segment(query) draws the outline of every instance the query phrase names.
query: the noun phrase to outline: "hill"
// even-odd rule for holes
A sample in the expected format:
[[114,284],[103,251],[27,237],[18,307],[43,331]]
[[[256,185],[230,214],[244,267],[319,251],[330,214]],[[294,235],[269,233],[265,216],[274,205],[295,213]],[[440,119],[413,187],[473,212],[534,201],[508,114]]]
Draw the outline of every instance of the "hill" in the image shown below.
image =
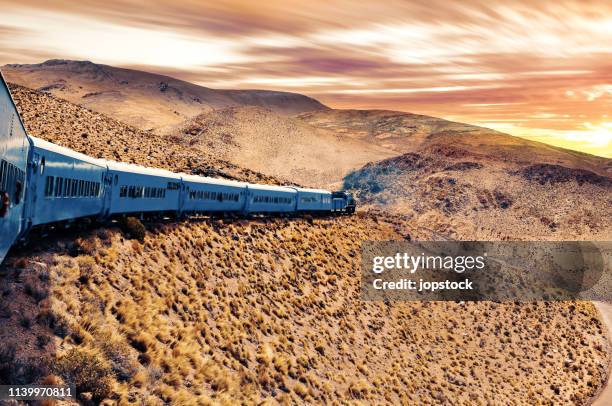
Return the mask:
[[607,240],[612,234],[612,160],[574,152],[500,134],[455,134],[441,133],[429,138],[412,152],[378,162],[371,163],[345,176],[344,187],[356,191],[361,203],[403,214],[418,224],[431,226],[441,232],[459,239],[546,239],[561,240],[584,239]]
[[132,127],[107,116],[50,95],[45,92],[36,91],[14,84],[10,84],[11,91],[28,132],[33,135],[94,157],[168,169],[174,171],[264,183],[278,184],[284,181],[244,168],[239,167],[229,162],[219,159],[213,153],[186,148],[168,141],[166,137]]
[[469,134],[494,133],[493,130],[462,123],[453,122],[439,118],[397,111],[381,110],[356,110],[350,109],[342,110],[331,109],[324,111],[315,111],[298,114],[297,118],[313,127],[327,130],[337,136],[366,141],[372,144],[394,151],[396,155],[412,151],[417,148],[432,135],[444,132],[458,134],[471,133]]
[[50,60],[39,64],[13,64],[3,66],[3,72],[7,80],[31,88],[47,92],[95,111],[100,112],[141,129],[147,130],[176,124],[186,119],[211,110],[236,106],[256,106],[266,108],[281,114],[288,115],[328,108],[315,100],[300,94],[276,91],[252,90],[222,90],[208,88],[166,76],[136,70],[126,69],[93,63],[89,61]]
[[332,184],[338,184],[345,174],[369,162],[391,157],[396,154],[391,150],[374,145],[366,140],[356,139],[337,135],[325,129],[318,129],[296,118],[283,116],[259,107],[235,107],[204,113],[183,123],[179,126],[165,131],[177,145],[183,145],[187,148],[198,148],[204,151],[214,151],[215,155],[234,164],[274,176],[289,179],[293,182],[316,187],[328,187]]

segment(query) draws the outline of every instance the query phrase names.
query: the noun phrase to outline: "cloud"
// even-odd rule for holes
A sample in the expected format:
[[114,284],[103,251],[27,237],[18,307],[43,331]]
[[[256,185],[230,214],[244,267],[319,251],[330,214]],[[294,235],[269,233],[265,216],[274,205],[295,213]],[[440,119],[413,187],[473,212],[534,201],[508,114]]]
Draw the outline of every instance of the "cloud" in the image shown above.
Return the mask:
[[356,2],[347,0],[293,0],[256,2],[219,0],[214,2],[188,1],[158,1],[145,3],[125,0],[82,1],[0,0],[3,11],[0,21],[0,62],[34,62],[55,57],[82,59],[163,73],[210,87],[288,89],[320,98],[326,104],[339,107],[384,108],[436,115],[474,123],[507,123],[499,126],[523,134],[525,130],[578,131],[582,121],[600,122],[610,109],[612,74],[612,3],[603,1],[517,1],[502,3],[479,0],[452,2],[444,0],[417,0],[401,2]]

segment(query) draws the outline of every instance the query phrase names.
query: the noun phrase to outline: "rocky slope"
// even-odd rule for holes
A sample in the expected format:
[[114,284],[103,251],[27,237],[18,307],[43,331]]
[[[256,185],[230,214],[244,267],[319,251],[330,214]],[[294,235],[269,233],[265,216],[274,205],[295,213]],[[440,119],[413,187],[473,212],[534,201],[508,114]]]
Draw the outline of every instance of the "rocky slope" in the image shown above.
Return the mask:
[[342,187],[356,191],[361,204],[382,208],[405,216],[421,226],[428,226],[447,236],[466,239],[609,239],[612,234],[612,160],[563,149],[511,136],[487,129],[425,116],[382,110],[330,110],[300,114],[297,118],[309,125],[337,136],[366,142],[395,152],[397,156],[368,164],[358,170],[347,173]]
[[365,166],[347,176],[344,183],[345,188],[356,190],[362,204],[381,207],[406,215],[418,224],[429,225],[451,237],[463,239],[595,239],[608,240],[612,234],[612,160],[564,150],[506,136],[441,134],[429,139],[413,152]]
[[327,108],[316,100],[296,93],[256,90],[221,90],[208,88],[162,75],[92,63],[88,61],[50,60],[43,63],[26,65],[22,64],[5,65],[2,70],[8,80],[35,89],[41,90],[96,111],[106,114],[141,129],[151,129],[175,124],[206,111],[233,106],[257,106],[270,109],[278,113],[287,115]]

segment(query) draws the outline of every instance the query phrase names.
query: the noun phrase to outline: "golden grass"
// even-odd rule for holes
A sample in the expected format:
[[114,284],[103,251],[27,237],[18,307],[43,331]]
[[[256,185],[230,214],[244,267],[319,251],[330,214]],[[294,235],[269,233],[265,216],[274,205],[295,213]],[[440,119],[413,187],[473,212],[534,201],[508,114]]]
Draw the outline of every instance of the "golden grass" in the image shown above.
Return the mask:
[[[583,303],[515,304],[477,303],[394,303],[364,302],[359,300],[359,248],[361,240],[398,238],[398,222],[364,216],[333,219],[266,219],[250,221],[201,221],[151,227],[142,243],[129,239],[117,229],[82,237],[78,245],[93,248],[76,256],[69,246],[66,254],[45,254],[28,262],[46,264],[44,277],[27,264],[28,283],[48,286],[49,296],[37,303],[33,296],[24,295],[36,308],[29,332],[33,337],[51,335],[45,350],[54,349],[52,364],[67,365],[55,373],[61,377],[83,375],[73,360],[84,358],[110,385],[88,389],[108,398],[109,403],[173,404],[300,403],[417,403],[424,398],[439,402],[475,403],[500,402],[533,403],[534,399],[560,403],[585,403],[604,379],[608,354],[602,327],[592,305]],[[11,285],[11,296],[23,287]]]

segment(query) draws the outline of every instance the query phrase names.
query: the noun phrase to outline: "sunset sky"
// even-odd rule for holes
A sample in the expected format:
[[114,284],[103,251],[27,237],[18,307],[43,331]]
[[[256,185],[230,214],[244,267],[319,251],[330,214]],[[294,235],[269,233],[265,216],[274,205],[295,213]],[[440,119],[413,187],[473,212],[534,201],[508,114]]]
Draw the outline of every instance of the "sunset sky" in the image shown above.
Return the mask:
[[79,59],[166,74],[211,87],[288,90],[307,94],[334,108],[382,108],[426,114],[497,129],[508,133],[612,158],[612,1],[516,1],[508,2],[476,1],[332,1],[165,1],[45,1],[25,0],[9,2],[0,0],[0,63],[37,63],[52,58]]

